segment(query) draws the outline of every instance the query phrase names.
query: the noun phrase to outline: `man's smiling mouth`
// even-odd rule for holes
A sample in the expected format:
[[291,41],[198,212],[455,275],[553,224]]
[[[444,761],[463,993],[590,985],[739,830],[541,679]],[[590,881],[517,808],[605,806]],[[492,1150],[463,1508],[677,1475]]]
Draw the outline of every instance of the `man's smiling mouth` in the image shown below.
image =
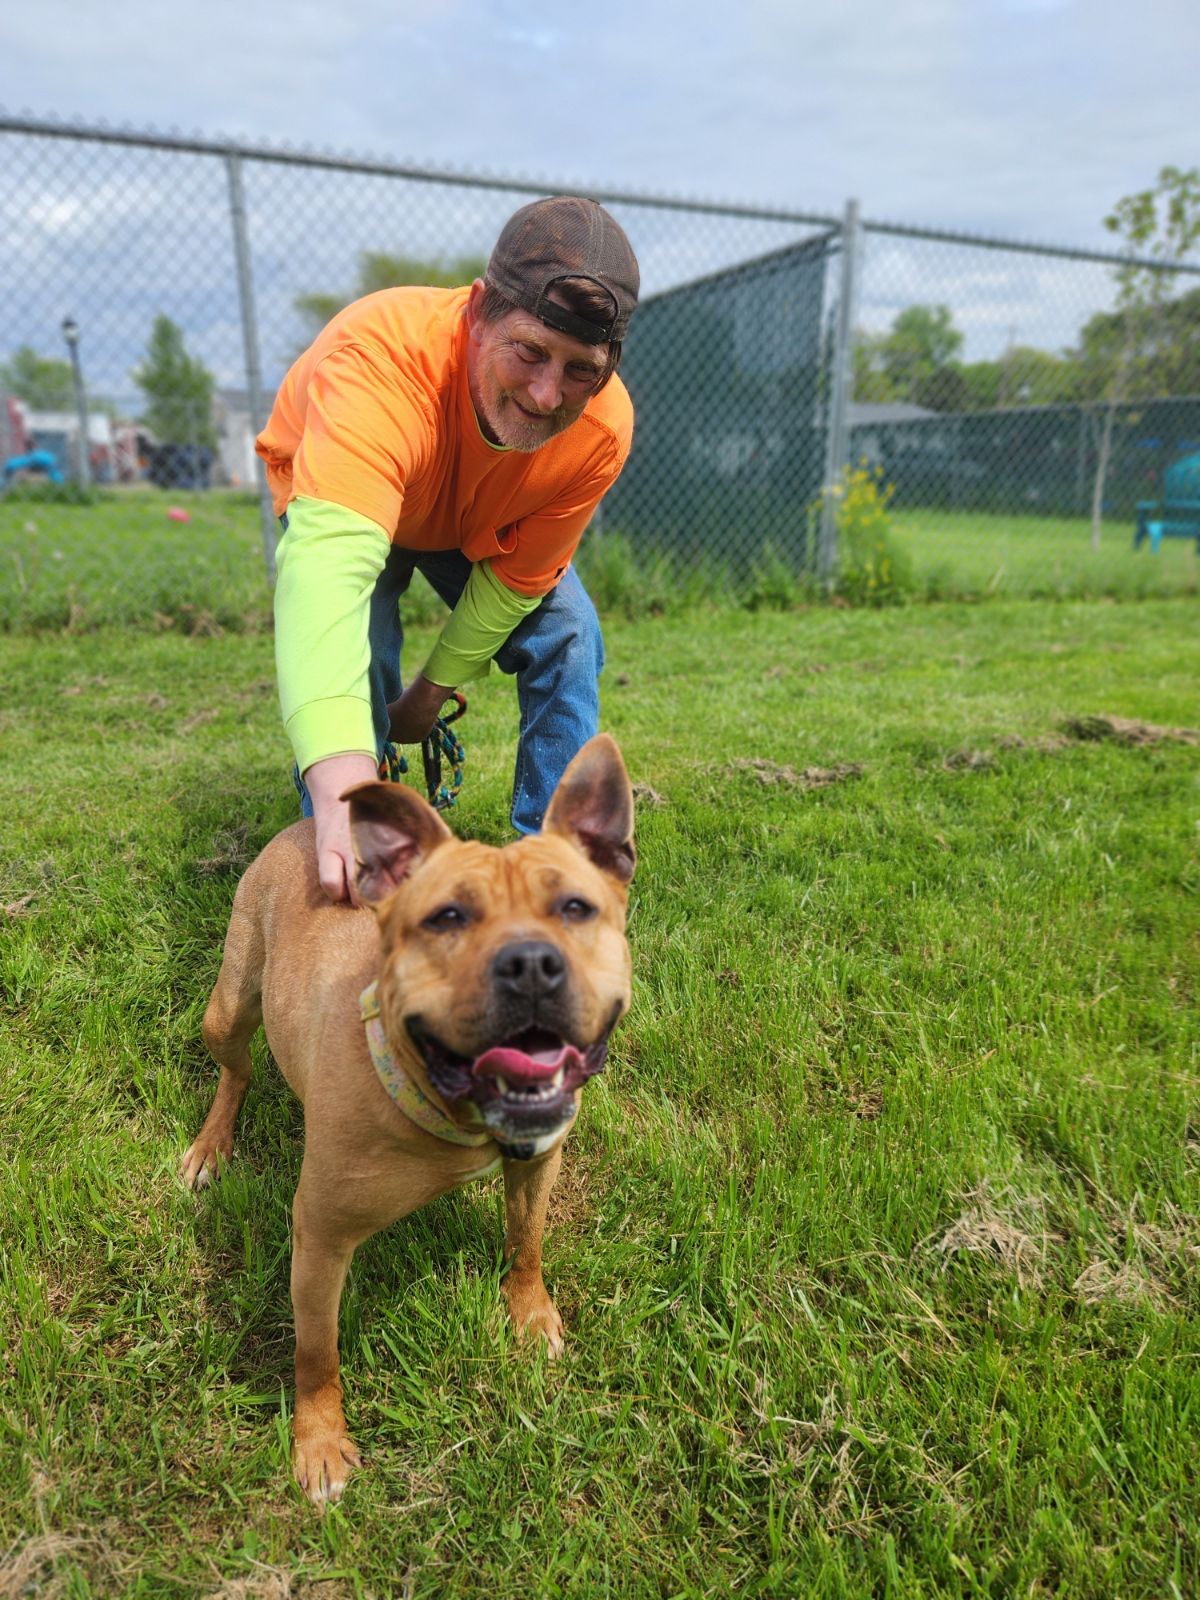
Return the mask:
[[544,413],[531,411],[522,405],[514,397],[511,402],[530,421],[546,423],[552,420],[554,413]]

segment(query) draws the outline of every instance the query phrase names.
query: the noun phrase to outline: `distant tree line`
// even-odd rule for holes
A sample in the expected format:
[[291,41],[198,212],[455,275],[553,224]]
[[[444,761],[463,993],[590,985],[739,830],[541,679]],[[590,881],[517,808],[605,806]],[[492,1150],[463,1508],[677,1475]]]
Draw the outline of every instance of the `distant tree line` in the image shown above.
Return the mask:
[[415,285],[453,288],[468,285],[485,273],[485,258],[470,255],[448,260],[439,257],[431,260],[382,252],[364,252],[359,257],[356,283],[348,292],[310,292],[297,296],[292,303],[309,325],[310,335],[314,337],[334,315],[358,298],[389,288]]
[[1083,327],[1076,345],[1056,353],[1016,343],[996,359],[963,362],[960,356],[964,340],[946,305],[914,305],[898,313],[887,333],[858,333],[856,345],[854,399],[864,402],[906,402],[944,413],[1008,407],[1107,401],[1120,374],[1124,375],[1121,400],[1200,394],[1200,287],[1176,296],[1095,314]]

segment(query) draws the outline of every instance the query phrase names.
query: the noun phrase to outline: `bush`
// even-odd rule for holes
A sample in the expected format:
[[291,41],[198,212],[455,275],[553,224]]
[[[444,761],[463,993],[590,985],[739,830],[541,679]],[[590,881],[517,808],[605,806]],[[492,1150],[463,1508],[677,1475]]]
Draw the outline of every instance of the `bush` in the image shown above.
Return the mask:
[[622,531],[592,532],[581,544],[574,561],[579,576],[600,615],[618,614],[632,621],[647,615],[660,615],[679,607],[679,589],[669,562],[663,554],[643,547],[640,551]]
[[743,603],[749,611],[765,610],[786,611],[808,603],[814,598],[814,585],[807,575],[797,572],[794,566],[774,544],[767,543],[751,567],[748,582],[743,594]]
[[862,464],[845,470],[835,490],[838,545],[838,570],[835,586],[838,593],[851,604],[878,606],[902,604],[913,594],[916,586],[911,561],[891,536],[888,511],[895,487],[883,482],[881,469]]
[[30,479],[13,481],[3,492],[3,499],[8,502],[86,506],[94,504],[97,499],[96,491],[74,480],[58,483]]

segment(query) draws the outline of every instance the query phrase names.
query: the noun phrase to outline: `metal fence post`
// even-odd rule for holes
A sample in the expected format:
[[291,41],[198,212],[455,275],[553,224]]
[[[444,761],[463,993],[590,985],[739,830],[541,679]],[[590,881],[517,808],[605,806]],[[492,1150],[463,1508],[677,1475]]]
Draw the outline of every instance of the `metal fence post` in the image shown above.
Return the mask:
[[[261,391],[261,368],[243,182],[241,156],[229,152],[225,157],[228,182],[247,386],[247,400],[251,423],[256,437],[265,425]],[[256,456],[256,470],[264,560],[269,584],[274,584],[277,529],[263,460]]]
[[847,201],[841,232],[841,267],[839,300],[827,420],[826,458],[818,550],[818,578],[827,584],[835,575],[837,557],[836,499],[833,492],[847,463],[849,452],[848,408],[853,396],[854,332],[861,246],[858,201]]

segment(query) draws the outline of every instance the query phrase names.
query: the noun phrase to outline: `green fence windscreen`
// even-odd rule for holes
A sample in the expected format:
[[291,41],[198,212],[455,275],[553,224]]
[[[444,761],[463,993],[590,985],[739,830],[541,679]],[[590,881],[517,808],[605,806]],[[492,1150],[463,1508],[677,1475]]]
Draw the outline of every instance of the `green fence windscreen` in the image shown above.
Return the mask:
[[605,502],[603,528],[622,531],[638,545],[745,566],[770,547],[798,568],[808,565],[810,509],[821,487],[824,463],[822,328],[829,240],[824,235],[643,300],[634,319],[621,367],[636,409],[635,441],[629,463]]

